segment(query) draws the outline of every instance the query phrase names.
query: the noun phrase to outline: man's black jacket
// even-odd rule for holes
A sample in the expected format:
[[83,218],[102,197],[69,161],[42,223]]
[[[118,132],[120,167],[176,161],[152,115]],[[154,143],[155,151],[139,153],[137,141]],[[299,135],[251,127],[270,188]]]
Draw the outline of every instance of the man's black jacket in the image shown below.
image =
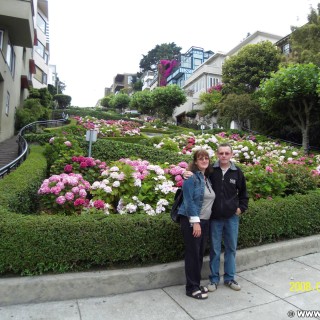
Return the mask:
[[211,219],[218,219],[229,218],[236,213],[237,208],[239,207],[242,214],[248,207],[248,196],[246,186],[246,181],[243,173],[239,167],[235,166],[233,162],[230,163],[231,165],[224,176],[218,162],[213,165],[213,173],[211,173],[209,177],[213,187],[216,197],[212,208]]

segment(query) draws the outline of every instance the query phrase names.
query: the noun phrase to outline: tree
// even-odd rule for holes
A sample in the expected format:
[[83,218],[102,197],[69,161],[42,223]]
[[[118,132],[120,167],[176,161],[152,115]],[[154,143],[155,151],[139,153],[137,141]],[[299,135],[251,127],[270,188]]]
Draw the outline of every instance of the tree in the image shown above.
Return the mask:
[[319,67],[320,67],[320,2],[318,5],[318,12],[312,8],[310,13],[308,17],[308,23],[300,27],[291,27],[292,33],[289,40],[291,48],[292,53],[289,57],[289,61],[293,62],[304,63],[313,63]]
[[57,94],[62,94],[66,87],[65,83],[59,80],[58,76],[56,80],[56,84],[55,86],[50,84],[48,84],[48,89],[51,95],[53,96]]
[[110,106],[116,109],[120,109],[122,113],[124,110],[124,109],[128,108],[130,102],[130,98],[128,95],[128,94],[123,93],[119,93],[115,95],[114,95],[110,101]]
[[143,86],[143,84],[142,80],[138,79],[138,74],[135,76],[133,76],[131,84],[133,92],[141,91]]
[[153,49],[149,51],[147,55],[143,55],[143,57],[140,61],[140,65],[141,72],[143,72],[149,70],[153,70],[153,71],[157,69],[157,66],[160,60],[172,60],[178,56],[179,55],[182,48],[177,46],[174,42],[170,43],[164,43],[160,45],[156,45]]
[[58,105],[60,109],[64,109],[68,107],[70,104],[72,99],[71,96],[62,94],[56,94],[54,97],[54,101],[57,101]]
[[47,88],[42,88],[38,89],[34,88],[30,88],[29,91],[29,95],[27,99],[38,99],[41,105],[44,107],[50,108],[52,105],[52,96],[48,90]]
[[16,113],[15,126],[16,130],[18,130],[30,123],[40,120],[45,120],[49,119],[49,109],[40,104],[40,99],[38,98],[29,98],[24,100],[23,107],[18,109]]
[[320,84],[319,80],[320,74],[320,68],[310,62],[309,64],[294,64],[282,68],[277,72],[272,74],[271,78],[262,82],[258,95],[261,106],[270,112],[290,119],[294,125],[300,129],[302,137],[302,145],[305,151],[308,152],[309,142],[309,133],[311,125],[319,118],[320,110],[319,96],[320,90]]
[[222,98],[222,94],[221,92],[222,86],[216,86],[209,89],[208,92],[204,92],[200,94],[199,99],[200,104],[204,107],[201,111],[201,116],[211,116],[217,111],[217,107],[220,102]]
[[138,91],[131,96],[130,104],[130,108],[138,110],[140,113],[145,114],[151,114],[153,110],[152,101],[152,92],[148,91]]
[[186,96],[184,91],[177,85],[170,85],[165,87],[159,87],[155,88],[152,92],[152,105],[154,109],[159,115],[161,117],[165,120],[172,115],[174,108],[186,102]]
[[259,43],[246,45],[235,55],[226,60],[222,68],[222,81],[224,85],[222,92],[223,94],[234,93],[238,94],[254,92],[258,87],[261,81],[262,80],[268,78],[273,70],[277,72],[281,57],[277,48],[269,41],[264,41]]
[[218,123],[225,127],[229,127],[231,122],[231,121],[235,121],[238,125],[241,130],[244,127],[250,127],[251,121],[255,121],[254,120],[260,112],[259,106],[256,101],[252,99],[250,94],[239,94],[241,95],[233,94],[229,94],[222,102],[217,105],[218,113]]
[[110,103],[114,95],[115,94],[110,94],[106,96],[100,100],[100,105],[106,108],[110,108],[111,106],[111,104]]

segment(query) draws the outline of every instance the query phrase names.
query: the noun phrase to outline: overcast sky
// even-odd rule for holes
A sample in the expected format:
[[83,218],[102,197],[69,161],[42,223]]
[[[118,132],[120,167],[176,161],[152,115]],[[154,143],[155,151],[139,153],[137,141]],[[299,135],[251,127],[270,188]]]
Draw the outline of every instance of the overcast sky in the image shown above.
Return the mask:
[[94,106],[98,100],[104,96],[104,88],[111,86],[114,76],[118,73],[135,73],[139,71],[139,61],[158,44],[174,42],[178,46],[182,47],[182,54],[193,46],[201,47],[206,50],[227,52],[241,42],[248,33],[253,33],[258,30],[282,36],[289,34],[291,26],[300,26],[306,23],[311,6],[315,8],[320,0],[205,0],[191,2],[184,0],[164,0],[160,1],[146,0],[90,0],[86,1],[72,0],[49,0],[50,63],[57,66],[58,77],[67,85],[64,93],[72,96],[72,105],[83,107]]

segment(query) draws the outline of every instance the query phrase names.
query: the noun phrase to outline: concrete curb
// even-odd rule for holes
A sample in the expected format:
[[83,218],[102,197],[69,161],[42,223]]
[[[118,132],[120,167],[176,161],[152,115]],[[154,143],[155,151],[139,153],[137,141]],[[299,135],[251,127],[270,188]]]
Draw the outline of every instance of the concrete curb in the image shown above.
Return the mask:
[[[114,270],[62,274],[58,275],[50,275],[26,277],[0,278],[0,306],[30,303],[37,303],[51,301],[57,301],[106,296],[144,290],[161,288],[176,285],[181,285],[185,283],[184,266],[184,261],[164,264],[148,267]],[[320,252],[320,235],[296,239],[259,246],[240,250],[237,253],[237,272],[259,267],[272,263],[289,259],[313,253]],[[203,279],[207,279],[209,273],[208,257],[206,257],[203,272]],[[223,265],[223,256],[222,261],[221,265]]]

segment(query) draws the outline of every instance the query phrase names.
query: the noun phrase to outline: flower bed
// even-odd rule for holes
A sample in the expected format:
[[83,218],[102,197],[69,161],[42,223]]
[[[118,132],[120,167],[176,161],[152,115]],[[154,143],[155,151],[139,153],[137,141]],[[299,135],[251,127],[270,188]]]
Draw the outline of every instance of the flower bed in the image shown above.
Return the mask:
[[137,122],[133,121],[119,120],[110,120],[98,119],[93,117],[87,116],[83,118],[77,116],[73,118],[77,120],[78,125],[82,126],[88,130],[92,129],[98,131],[98,137],[110,137],[129,136],[140,135],[140,126],[142,125]]
[[[183,181],[181,175],[187,166],[184,161],[176,165],[167,163],[156,165],[144,159],[123,158],[109,163],[92,158],[72,154],[73,150],[79,152],[77,143],[68,137],[50,139],[50,146],[55,152],[56,161],[51,167],[51,173],[63,179],[79,173],[83,179],[80,183],[86,186],[87,195],[83,198],[60,180],[59,185],[65,187],[58,191],[51,177],[45,181],[39,191],[43,212],[71,214],[113,213],[124,214],[141,213],[152,215],[168,212],[171,206],[176,189],[181,186]],[[172,138],[165,138],[154,147],[174,151],[179,154],[190,154],[200,147],[206,149],[214,162],[217,146],[221,143],[228,142],[233,146],[234,154],[233,161],[242,168],[247,179],[249,195],[254,200],[264,198],[270,200],[277,196],[284,196],[296,193],[305,193],[310,190],[316,189],[320,184],[320,155],[314,155],[304,156],[301,150],[285,144],[264,140],[253,136],[241,136],[237,134],[228,135],[224,132],[214,135],[203,135],[185,134]],[[60,155],[58,150],[63,151]]]

